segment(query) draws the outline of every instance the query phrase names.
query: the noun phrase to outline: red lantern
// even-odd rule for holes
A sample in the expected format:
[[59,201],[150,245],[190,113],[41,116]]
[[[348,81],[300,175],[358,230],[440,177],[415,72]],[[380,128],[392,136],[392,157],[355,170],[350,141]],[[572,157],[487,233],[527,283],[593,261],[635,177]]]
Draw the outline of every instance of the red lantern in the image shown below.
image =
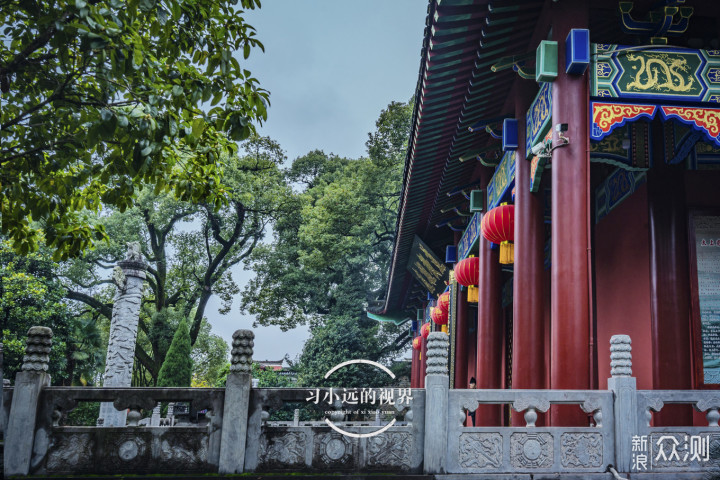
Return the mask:
[[449,311],[449,305],[450,293],[449,291],[441,294],[438,298],[437,304],[437,308],[440,308],[442,311],[447,312]]
[[422,341],[421,337],[418,336],[413,339],[412,345],[413,349],[420,351],[422,347]]
[[478,303],[478,297],[479,267],[479,258],[472,256],[457,263],[454,270],[456,279],[459,284],[468,287],[468,292],[467,301],[471,303]]
[[467,287],[472,286],[477,286],[479,281],[479,258],[475,257],[471,257],[464,259],[457,263],[454,270],[456,279],[459,284]]
[[448,312],[441,309],[442,308],[434,307],[431,312],[431,317],[434,322],[439,325],[444,325],[448,323]]
[[423,324],[421,328],[421,336],[425,339],[427,339],[430,332],[430,324],[428,321],[427,323]]
[[506,264],[513,263],[514,259],[514,247],[512,243],[514,240],[514,205],[502,205],[488,211],[483,217],[481,223],[481,230],[485,238],[493,243],[500,244],[500,263]]

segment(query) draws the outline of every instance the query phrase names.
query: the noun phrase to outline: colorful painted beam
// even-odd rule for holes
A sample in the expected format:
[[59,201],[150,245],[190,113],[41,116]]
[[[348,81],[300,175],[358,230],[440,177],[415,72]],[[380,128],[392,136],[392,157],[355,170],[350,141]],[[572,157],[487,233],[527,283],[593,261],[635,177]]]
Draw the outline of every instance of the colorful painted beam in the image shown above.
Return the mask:
[[591,76],[591,97],[614,98],[626,100],[632,99],[639,102],[657,104],[675,101],[713,103],[720,103],[720,50],[695,50],[666,47],[642,50],[634,47],[606,44],[593,44],[593,62]]

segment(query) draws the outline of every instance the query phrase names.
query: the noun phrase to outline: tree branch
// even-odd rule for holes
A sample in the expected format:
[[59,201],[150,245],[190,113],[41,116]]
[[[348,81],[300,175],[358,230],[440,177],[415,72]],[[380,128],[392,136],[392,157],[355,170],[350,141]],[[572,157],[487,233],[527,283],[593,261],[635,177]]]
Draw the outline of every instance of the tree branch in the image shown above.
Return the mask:
[[103,303],[91,296],[84,293],[68,290],[65,297],[71,300],[74,300],[82,302],[98,311],[108,318],[108,319],[112,319],[112,314],[113,304],[107,304]]

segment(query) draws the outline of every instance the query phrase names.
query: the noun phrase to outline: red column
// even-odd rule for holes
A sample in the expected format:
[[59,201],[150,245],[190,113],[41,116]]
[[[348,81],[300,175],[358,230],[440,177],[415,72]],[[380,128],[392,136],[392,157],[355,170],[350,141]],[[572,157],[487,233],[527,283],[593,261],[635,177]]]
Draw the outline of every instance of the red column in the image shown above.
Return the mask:
[[[570,140],[569,145],[555,149],[552,155],[552,241],[551,294],[551,389],[590,389],[590,376],[589,273],[588,259],[590,243],[588,238],[589,206],[589,186],[588,73],[581,76],[565,74],[565,39],[571,28],[586,28],[588,24],[588,9],[586,0],[553,4],[553,35],[558,44],[558,77],[553,83],[552,125],[567,124],[569,129],[565,134]],[[552,421],[553,425],[587,425],[587,417],[576,407],[561,411],[553,408]],[[553,133],[554,145],[559,143],[558,134]]]
[[[479,239],[479,286],[476,368],[477,389],[502,389],[502,338],[501,295],[499,253],[499,249],[491,250],[489,241],[483,238]],[[501,425],[502,418],[501,405],[479,406],[476,412],[476,426],[494,426]]]
[[[526,161],[525,138],[526,128],[519,128],[518,137],[519,147],[516,158],[515,237],[513,289],[514,294],[513,311],[512,388],[517,389],[546,389],[545,376],[545,335],[543,283],[544,261],[544,232],[543,203],[540,194],[530,192],[530,162]],[[532,101],[533,93],[537,88],[531,83],[525,81],[518,84],[515,97],[515,115],[520,125],[524,126],[527,109]],[[525,422],[522,414],[513,411],[513,424],[525,426]]]
[[467,373],[467,331],[468,327],[467,322],[468,318],[467,301],[467,292],[458,292],[457,299],[457,309],[455,341],[455,365],[454,388],[459,389],[467,388],[467,382],[468,378]]
[[426,362],[427,340],[423,339],[421,343],[422,345],[421,351],[420,368],[420,376],[419,380],[420,380],[419,388],[425,388]]
[[411,377],[410,382],[411,388],[418,388],[417,383],[417,379],[418,375],[417,371],[418,359],[418,350],[412,347],[411,364],[411,371],[410,375]]
[[[653,375],[653,389],[692,389],[692,377],[690,344],[690,297],[686,213],[685,206],[684,173],[682,168],[666,166],[662,157],[663,146],[660,133],[657,128],[655,138],[661,138],[654,144],[656,154],[653,167],[648,173],[648,205],[649,209],[651,320]],[[692,412],[689,406],[667,405],[655,417],[655,426],[692,425]]]

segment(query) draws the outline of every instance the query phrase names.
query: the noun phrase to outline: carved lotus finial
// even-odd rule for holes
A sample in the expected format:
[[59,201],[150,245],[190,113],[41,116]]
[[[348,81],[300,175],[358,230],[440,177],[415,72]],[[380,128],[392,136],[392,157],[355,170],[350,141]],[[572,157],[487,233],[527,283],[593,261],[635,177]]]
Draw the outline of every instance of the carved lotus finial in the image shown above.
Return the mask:
[[233,343],[231,362],[231,372],[250,372],[251,370],[254,341],[254,333],[250,330],[238,330],[233,333]]
[[631,338],[627,335],[613,335],[610,340],[611,362],[611,373],[612,377],[628,377],[632,376],[632,353]]
[[427,367],[426,372],[429,376],[431,374],[440,375],[448,375],[448,356],[449,338],[447,334],[442,332],[431,332],[428,337],[427,356]]
[[46,372],[48,370],[49,356],[51,350],[53,333],[49,327],[33,326],[28,330],[27,337],[27,342],[21,370],[26,371]]

